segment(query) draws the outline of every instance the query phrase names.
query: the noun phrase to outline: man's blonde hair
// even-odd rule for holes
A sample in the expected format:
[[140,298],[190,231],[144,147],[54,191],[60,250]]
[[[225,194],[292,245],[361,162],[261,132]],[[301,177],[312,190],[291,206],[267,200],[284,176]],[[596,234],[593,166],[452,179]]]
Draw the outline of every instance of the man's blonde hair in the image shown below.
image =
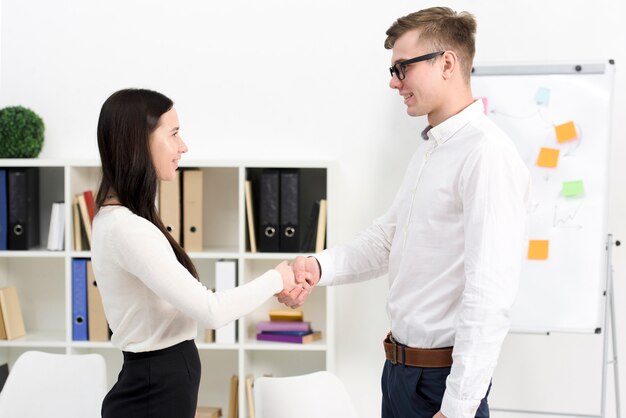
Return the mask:
[[458,13],[447,7],[433,7],[418,11],[397,19],[386,32],[387,37],[384,44],[386,49],[392,49],[397,39],[407,32],[416,29],[420,29],[419,41],[427,44],[433,50],[428,52],[451,50],[455,52],[458,57],[465,80],[469,83],[475,52],[475,36],[477,24],[474,16],[466,11]]

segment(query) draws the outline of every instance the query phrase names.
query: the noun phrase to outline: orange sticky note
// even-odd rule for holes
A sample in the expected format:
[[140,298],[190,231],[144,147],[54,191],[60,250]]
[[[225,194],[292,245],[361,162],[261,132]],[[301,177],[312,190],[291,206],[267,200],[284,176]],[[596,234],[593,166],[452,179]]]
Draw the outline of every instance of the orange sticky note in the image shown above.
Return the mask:
[[529,260],[548,260],[549,244],[549,240],[529,240],[528,257]]
[[541,167],[553,168],[557,167],[560,150],[559,149],[545,148],[541,148],[540,151],[537,162],[537,165]]
[[562,143],[574,140],[578,137],[577,133],[576,128],[573,121],[571,121],[554,127],[556,133],[557,141],[558,143]]

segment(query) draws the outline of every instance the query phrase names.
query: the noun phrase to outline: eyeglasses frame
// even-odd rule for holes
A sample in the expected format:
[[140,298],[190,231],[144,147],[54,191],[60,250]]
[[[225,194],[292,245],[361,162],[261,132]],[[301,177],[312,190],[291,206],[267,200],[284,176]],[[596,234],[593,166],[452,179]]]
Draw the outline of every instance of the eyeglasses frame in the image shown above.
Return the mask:
[[447,51],[440,51],[423,55],[396,63],[391,67],[389,69],[392,79],[395,74],[398,80],[404,80],[406,76],[405,72],[408,65],[423,61],[425,61],[433,59],[444,54]]

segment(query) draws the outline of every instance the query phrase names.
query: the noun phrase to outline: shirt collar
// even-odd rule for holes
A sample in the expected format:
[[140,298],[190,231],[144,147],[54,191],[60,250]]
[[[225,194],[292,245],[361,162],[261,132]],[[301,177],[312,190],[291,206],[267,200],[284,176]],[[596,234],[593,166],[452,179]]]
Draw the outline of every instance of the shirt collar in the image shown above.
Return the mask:
[[424,140],[430,139],[436,141],[437,145],[441,145],[454,135],[457,131],[479,115],[484,113],[484,108],[482,100],[477,100],[457,114],[451,117],[434,127],[429,125],[422,131],[421,136]]

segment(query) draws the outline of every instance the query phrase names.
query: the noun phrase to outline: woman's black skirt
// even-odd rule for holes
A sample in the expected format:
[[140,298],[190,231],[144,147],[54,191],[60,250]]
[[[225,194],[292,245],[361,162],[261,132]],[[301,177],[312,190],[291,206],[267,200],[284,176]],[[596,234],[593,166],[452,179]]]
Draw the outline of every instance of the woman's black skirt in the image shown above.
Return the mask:
[[164,349],[154,351],[137,353],[123,352],[124,362],[117,382],[103,400],[102,411],[102,418],[170,418],[174,417],[187,418],[194,418],[196,409],[201,371],[201,365],[197,348],[193,340],[189,340]]

